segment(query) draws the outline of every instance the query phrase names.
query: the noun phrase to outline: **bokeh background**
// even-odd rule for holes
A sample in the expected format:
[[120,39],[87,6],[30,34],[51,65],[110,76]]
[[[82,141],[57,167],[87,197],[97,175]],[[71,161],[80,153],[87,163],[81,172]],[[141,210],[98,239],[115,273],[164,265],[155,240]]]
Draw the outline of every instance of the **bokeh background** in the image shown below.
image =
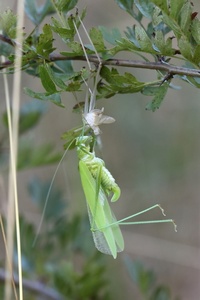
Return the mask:
[[[172,82],[182,88],[179,90],[170,90],[159,110],[153,113],[144,109],[150,99],[140,94],[124,95],[119,95],[107,100],[101,100],[98,105],[104,107],[107,115],[113,116],[116,120],[114,124],[102,127],[102,140],[103,144],[102,155],[109,169],[122,189],[121,199],[113,207],[118,219],[139,211],[159,202],[165,210],[167,217],[175,219],[179,231],[175,233],[171,224],[132,226],[122,227],[125,241],[125,250],[119,257],[128,254],[133,260],[142,261],[145,267],[153,269],[159,278],[159,282],[169,285],[173,294],[179,296],[183,300],[195,300],[200,299],[200,246],[199,242],[200,224],[200,141],[199,137],[200,127],[200,91],[194,87],[176,79]],[[31,134],[30,139],[39,145],[45,140],[56,144],[58,150],[62,150],[63,143],[60,138],[63,132],[81,123],[80,116],[72,113],[72,108],[75,103],[74,97],[67,93],[63,100],[66,108],[62,109],[50,103],[47,113],[35,131]],[[127,26],[132,26],[134,21],[112,1],[101,0],[101,1],[82,0],[78,5],[79,9],[87,6],[87,15],[84,21],[85,26],[89,29],[93,26],[102,25],[109,28],[119,27],[122,32]],[[77,167],[76,151],[67,154],[66,159],[56,178],[56,182],[65,189],[66,196],[70,201],[70,208],[71,214],[82,211],[86,212],[85,202],[81,187]],[[40,218],[40,213],[27,197],[26,182],[36,174],[42,179],[53,177],[56,165],[19,172],[19,194],[21,211],[30,219],[37,223]],[[123,285],[118,291],[118,299],[137,299],[137,288],[130,279],[123,265],[123,261],[118,260],[114,261],[110,258],[112,280]],[[132,73],[141,81],[146,80],[153,81],[156,76],[156,72],[144,70],[119,68],[121,72],[127,71]],[[22,85],[35,90],[42,91],[39,81],[23,74]],[[145,215],[143,219],[155,219],[161,216],[160,212],[156,210]],[[1,11],[7,7],[15,9],[16,2],[9,0],[0,5]],[[1,113],[5,109],[3,88],[1,83],[0,93],[2,101],[0,105]],[[5,202],[5,183],[1,182],[1,199]],[[125,59],[136,59],[136,56],[124,53],[119,55]],[[26,18],[26,31],[31,30],[32,24]],[[200,10],[199,1],[193,1],[196,11]],[[22,102],[31,101],[28,97],[22,93]],[[85,97],[84,93],[76,95],[80,101]],[[12,87],[10,75],[10,88]],[[59,47],[64,47],[60,42]]]

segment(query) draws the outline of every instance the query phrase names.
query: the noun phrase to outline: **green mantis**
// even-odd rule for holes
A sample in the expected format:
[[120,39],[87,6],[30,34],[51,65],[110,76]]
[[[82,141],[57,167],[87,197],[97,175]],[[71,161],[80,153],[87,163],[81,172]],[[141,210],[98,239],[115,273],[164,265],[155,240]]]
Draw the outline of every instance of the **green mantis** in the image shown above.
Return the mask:
[[[98,68],[96,74],[93,91],[89,88],[88,83],[84,81],[88,89],[87,90],[83,115],[83,126],[89,128],[90,135],[84,135],[85,131],[83,129],[83,135],[76,138],[76,145],[79,162],[79,171],[82,185],[86,200],[91,228],[95,245],[98,250],[103,253],[112,255],[114,259],[117,257],[117,253],[124,250],[124,240],[119,225],[141,224],[160,223],[165,223],[170,222],[174,224],[176,231],[176,225],[172,219],[155,220],[151,221],[129,222],[129,219],[144,213],[157,207],[159,207],[165,217],[164,212],[160,205],[157,204],[140,212],[125,218],[121,220],[117,221],[109,205],[108,198],[112,202],[118,201],[121,193],[120,189],[115,180],[105,165],[104,161],[96,156],[94,150],[95,143],[99,138],[101,132],[99,128],[100,124],[108,124],[116,121],[111,117],[103,115],[104,108],[100,109],[95,109],[96,99],[97,79],[100,73],[102,62],[80,18],[78,19],[83,28],[99,61]],[[73,23],[83,50],[91,72],[91,66],[88,58],[87,53],[80,36],[75,22]],[[90,93],[90,97],[88,97],[88,92]]]
[[[105,167],[104,161],[96,157],[95,154],[89,151],[89,143],[91,143],[91,136],[84,136],[77,139],[77,151],[79,159],[79,169],[82,185],[87,203],[89,217],[95,245],[98,250],[106,254],[111,254],[115,259],[117,256],[117,252],[123,251],[124,247],[124,242],[122,234],[116,219],[111,210],[107,198],[111,193],[112,195],[111,201],[115,201],[119,199],[120,195],[120,188],[119,188],[110,172]],[[115,222],[115,225],[111,226],[109,225]]]
[[116,258],[118,252],[124,251],[124,240],[119,225],[144,224],[173,222],[176,231],[176,226],[173,220],[169,219],[134,222],[125,222],[129,219],[144,213],[157,207],[161,210],[164,216],[164,212],[159,203],[145,210],[123,219],[119,221],[117,221],[112,211],[108,202],[108,197],[111,197],[111,202],[114,202],[118,200],[120,196],[120,189],[113,177],[106,167],[103,160],[95,156],[95,153],[90,151],[90,146],[92,143],[92,136],[83,136],[76,139],[76,144],[79,161],[79,169],[82,185],[86,199],[93,238],[96,248],[101,252],[105,254],[109,254]]

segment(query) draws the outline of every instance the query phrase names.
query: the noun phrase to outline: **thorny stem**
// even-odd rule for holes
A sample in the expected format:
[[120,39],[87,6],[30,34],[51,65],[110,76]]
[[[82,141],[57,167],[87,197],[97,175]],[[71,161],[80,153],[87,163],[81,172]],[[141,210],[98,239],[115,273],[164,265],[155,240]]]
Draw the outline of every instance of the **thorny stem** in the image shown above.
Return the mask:
[[[164,71],[172,76],[175,75],[182,75],[194,77],[199,77],[200,79],[200,69],[194,69],[181,67],[177,66],[167,63],[161,61],[157,62],[147,62],[135,60],[115,59],[110,59],[106,60],[102,60],[102,65],[106,65],[124,67],[136,68],[154,70]],[[69,57],[61,55],[56,53],[52,53],[51,55],[50,53],[49,60],[46,62],[51,62],[64,60],[85,61],[87,61],[86,60],[85,56],[79,56]],[[7,67],[12,67],[13,63],[11,61],[7,61],[5,62],[0,64],[0,69],[9,68]],[[90,62],[92,62],[96,64],[100,62],[99,61],[97,57],[93,55],[89,55],[88,57]]]

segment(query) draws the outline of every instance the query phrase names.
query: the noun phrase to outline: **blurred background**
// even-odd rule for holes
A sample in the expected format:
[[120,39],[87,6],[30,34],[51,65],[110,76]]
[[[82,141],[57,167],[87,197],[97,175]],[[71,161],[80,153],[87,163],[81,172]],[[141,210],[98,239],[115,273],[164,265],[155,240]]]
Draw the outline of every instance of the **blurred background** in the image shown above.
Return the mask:
[[[174,78],[173,83],[182,88],[178,90],[170,90],[159,110],[153,113],[144,109],[150,99],[140,94],[124,95],[118,95],[113,98],[99,101],[99,107],[104,107],[106,114],[116,118],[116,123],[102,127],[102,141],[103,145],[102,154],[108,168],[114,176],[122,191],[121,199],[112,208],[119,219],[144,209],[158,202],[165,210],[167,217],[175,220],[179,231],[175,233],[172,224],[129,226],[122,227],[125,242],[125,251],[118,255],[119,259],[114,261],[112,257],[107,258],[110,269],[110,276],[116,289],[116,283],[123,287],[118,290],[118,299],[140,299],[138,289],[131,280],[124,266],[123,259],[127,254],[134,261],[141,261],[145,267],[154,271],[159,279],[159,283],[166,283],[170,288],[173,294],[183,300],[195,300],[200,299],[200,246],[199,242],[200,224],[199,218],[200,210],[200,141],[199,137],[200,125],[200,90]],[[59,151],[63,151],[63,142],[60,138],[64,132],[81,123],[80,115],[72,114],[72,109],[75,103],[75,98],[67,93],[63,101],[66,107],[60,108],[52,104],[48,106],[47,112],[37,128],[28,137],[34,145],[40,144],[44,141],[53,143]],[[128,26],[133,26],[133,20],[112,1],[103,0],[99,1],[83,0],[78,4],[79,10],[87,6],[87,15],[84,21],[87,30],[93,26],[102,25],[109,28],[118,27],[122,31]],[[85,201],[81,187],[77,165],[76,152],[67,153],[66,158],[56,177],[56,183],[64,190],[66,197],[69,201],[68,208],[72,215],[86,210]],[[19,172],[19,195],[21,211],[30,220],[38,224],[40,217],[40,213],[38,209],[29,199],[26,188],[28,181],[36,175],[42,180],[46,178],[51,180],[55,171],[56,165],[52,165]],[[153,81],[156,77],[156,72],[144,70],[125,68],[120,67],[121,72],[127,71],[133,74],[141,81]],[[22,85],[38,91],[43,90],[38,80],[23,74]],[[1,179],[1,203],[5,204],[6,186],[4,173]],[[148,213],[142,219],[157,219],[163,216],[156,210]],[[8,0],[0,5],[1,11],[8,7],[15,10],[15,1]],[[1,84],[0,93],[2,100],[0,106],[1,114],[5,109],[3,86]],[[33,27],[30,21],[26,18],[26,32],[30,32]],[[137,56],[124,54],[119,57],[126,59],[137,59]],[[31,100],[22,92],[22,104]],[[193,1],[196,11],[200,10],[199,1]],[[84,99],[85,95],[83,90],[83,95],[77,94],[78,100]],[[10,90],[12,87],[12,79],[10,75]],[[58,42],[61,50],[63,44]],[[80,65],[76,62],[77,70]]]

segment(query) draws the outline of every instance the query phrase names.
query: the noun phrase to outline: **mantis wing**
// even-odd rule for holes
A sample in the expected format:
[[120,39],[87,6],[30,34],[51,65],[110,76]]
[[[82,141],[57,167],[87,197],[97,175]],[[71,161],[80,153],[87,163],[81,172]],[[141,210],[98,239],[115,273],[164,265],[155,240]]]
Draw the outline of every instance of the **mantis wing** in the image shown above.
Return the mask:
[[[98,189],[97,182],[92,176],[87,166],[81,159],[79,162],[79,170],[82,184],[87,203],[88,211],[94,242],[97,249],[101,252],[105,254],[109,254],[116,258],[117,256],[117,252],[123,251],[124,247],[124,242],[122,234],[116,219],[113,213],[110,208],[106,195],[101,186]],[[115,223],[115,224],[111,226],[109,225]],[[97,195],[97,190],[99,191]]]

